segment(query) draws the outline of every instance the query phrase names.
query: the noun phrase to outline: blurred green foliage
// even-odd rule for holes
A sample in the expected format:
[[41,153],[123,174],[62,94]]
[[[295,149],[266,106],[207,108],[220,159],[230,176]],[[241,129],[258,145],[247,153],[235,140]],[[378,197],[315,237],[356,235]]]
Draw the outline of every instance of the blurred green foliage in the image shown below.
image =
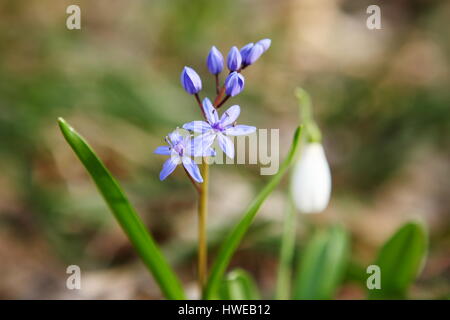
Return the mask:
[[[428,167],[421,167],[439,186],[439,191],[429,196],[433,204],[419,207],[438,226],[430,234],[430,257],[448,247],[450,224],[449,186],[434,165],[433,159],[447,160],[450,143],[450,96],[448,19],[450,7],[447,1],[381,1],[384,29],[365,34],[365,10],[370,1],[332,1],[326,5],[312,1],[305,8],[300,1],[236,0],[217,3],[209,0],[193,1],[77,1],[82,9],[82,31],[70,31],[65,28],[65,10],[70,1],[6,0],[0,4],[0,178],[0,235],[10,234],[30,245],[42,237],[62,264],[75,261],[88,269],[128,263],[134,259],[128,247],[113,250],[103,243],[99,245],[97,239],[112,232],[106,208],[60,136],[54,120],[62,115],[88,136],[108,167],[129,192],[147,224],[151,224],[156,240],[163,244],[174,260],[182,258],[179,264],[192,279],[191,256],[176,249],[189,245],[177,237],[176,220],[187,210],[192,210],[195,201],[188,182],[179,174],[161,184],[157,177],[162,162],[150,153],[174,127],[199,116],[195,101],[185,94],[179,84],[179,74],[184,64],[194,67],[204,79],[205,95],[213,95],[213,79],[207,76],[205,61],[210,45],[216,45],[225,56],[229,48],[268,37],[273,40],[271,50],[246,72],[246,90],[232,102],[242,105],[242,117],[260,128],[280,128],[280,138],[288,140],[297,124],[297,110],[293,89],[300,85],[313,96],[315,117],[323,131],[324,142],[333,172],[333,210],[351,222],[353,217],[336,205],[349,200],[370,205],[387,185],[409,165],[414,157],[426,150]],[[257,253],[270,261],[278,256],[278,233],[256,232],[246,240],[246,254]],[[217,169],[218,174],[233,171],[256,191],[266,180],[258,176],[256,166],[243,166],[238,168]],[[438,264],[438,275],[431,285],[448,282],[448,270]],[[374,254],[374,244],[359,234],[359,243]],[[267,276],[259,267],[249,263],[259,277]],[[372,43],[357,42],[369,37]],[[332,30],[327,37],[320,31]],[[110,246],[124,245],[118,240]],[[359,54],[369,58],[358,60]],[[61,167],[71,169],[63,173]]]

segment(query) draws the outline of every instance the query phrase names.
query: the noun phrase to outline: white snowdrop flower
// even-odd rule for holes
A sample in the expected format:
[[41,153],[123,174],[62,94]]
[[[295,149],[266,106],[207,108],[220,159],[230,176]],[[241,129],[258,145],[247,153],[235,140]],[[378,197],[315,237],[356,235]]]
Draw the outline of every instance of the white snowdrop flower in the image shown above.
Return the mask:
[[291,193],[295,204],[298,210],[303,213],[318,213],[324,210],[327,206],[329,202],[331,191],[331,175],[329,167],[322,144],[316,142],[311,143],[307,143],[303,149],[300,158],[294,168],[291,185]]

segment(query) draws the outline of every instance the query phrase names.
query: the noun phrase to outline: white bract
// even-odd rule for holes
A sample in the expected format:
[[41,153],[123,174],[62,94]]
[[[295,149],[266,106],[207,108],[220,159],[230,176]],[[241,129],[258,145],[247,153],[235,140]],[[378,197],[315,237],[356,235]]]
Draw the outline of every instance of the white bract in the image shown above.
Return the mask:
[[303,149],[299,160],[295,165],[292,178],[291,193],[295,204],[298,210],[303,213],[318,213],[324,210],[327,206],[330,198],[331,190],[331,175],[329,166],[321,143],[307,143]]

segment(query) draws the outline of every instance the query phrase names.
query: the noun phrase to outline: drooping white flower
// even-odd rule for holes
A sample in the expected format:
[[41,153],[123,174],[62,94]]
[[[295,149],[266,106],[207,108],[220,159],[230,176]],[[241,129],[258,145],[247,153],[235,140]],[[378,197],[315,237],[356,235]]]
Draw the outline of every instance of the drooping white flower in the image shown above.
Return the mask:
[[313,143],[307,143],[303,149],[300,158],[294,168],[291,185],[291,193],[295,204],[298,210],[303,213],[318,213],[324,210],[327,206],[330,198],[331,190],[331,175],[330,170],[323,147],[320,143],[315,142]]

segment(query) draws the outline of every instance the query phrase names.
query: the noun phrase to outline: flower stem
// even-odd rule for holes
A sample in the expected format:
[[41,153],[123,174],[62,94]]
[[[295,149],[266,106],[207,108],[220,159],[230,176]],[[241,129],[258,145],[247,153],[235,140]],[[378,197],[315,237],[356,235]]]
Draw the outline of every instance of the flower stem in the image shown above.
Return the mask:
[[206,115],[203,109],[202,103],[200,97],[198,93],[196,93],[195,96],[195,98],[199,106],[201,111],[204,118],[207,119],[206,116]]
[[214,108],[218,109],[231,97],[228,95],[224,96],[226,97]]
[[207,239],[206,232],[207,208],[208,192],[209,172],[209,168],[205,158],[203,158],[201,169],[201,173],[203,178],[203,182],[200,189],[199,194],[198,217],[198,273],[198,285],[202,295],[205,284],[207,277]]
[[213,104],[216,108],[217,106],[221,101],[225,92],[225,85],[223,85],[221,89],[219,91],[214,101],[215,102]]
[[216,91],[216,95],[218,95],[220,90],[219,78],[219,74],[216,74],[215,77]]

